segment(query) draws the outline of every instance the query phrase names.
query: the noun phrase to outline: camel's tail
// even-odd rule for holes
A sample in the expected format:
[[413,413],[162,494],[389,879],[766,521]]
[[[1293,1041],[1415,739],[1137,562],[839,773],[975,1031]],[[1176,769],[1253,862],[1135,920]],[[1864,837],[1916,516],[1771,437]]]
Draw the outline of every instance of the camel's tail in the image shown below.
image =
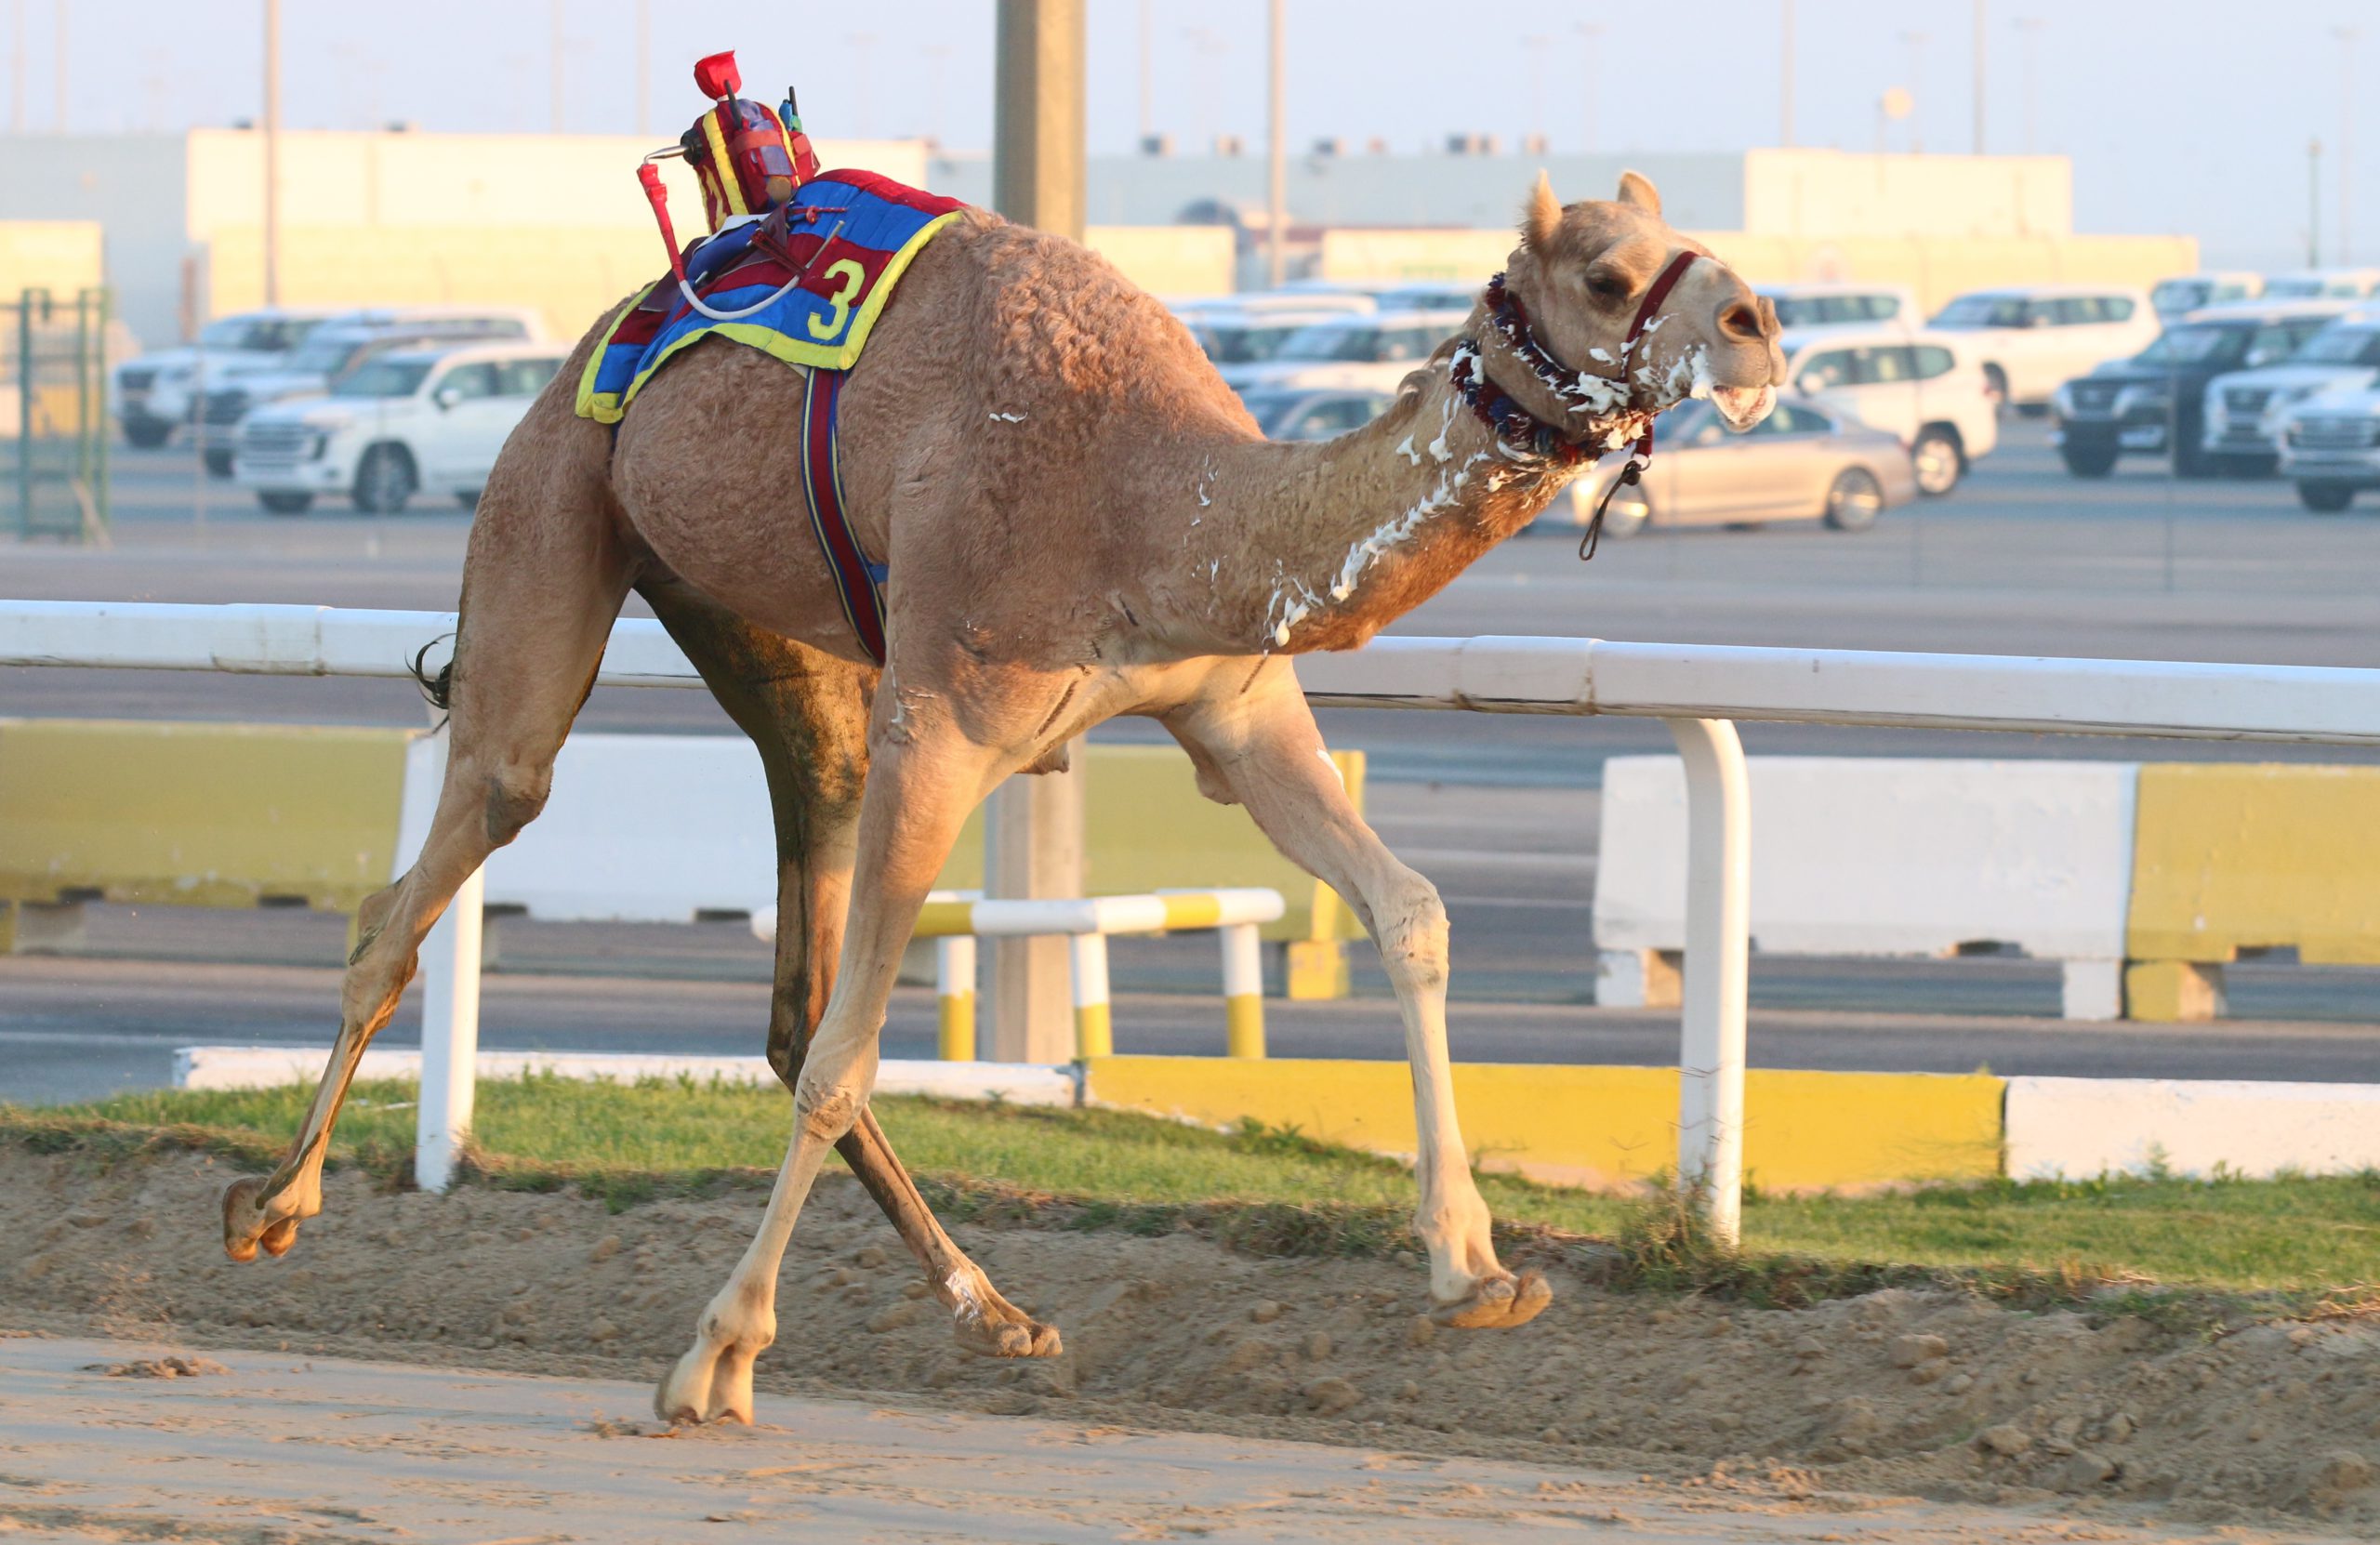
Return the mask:
[[455,635],[444,635],[427,642],[409,663],[408,673],[416,681],[425,699],[433,706],[443,712],[451,712],[454,664],[451,658],[433,675],[426,670],[426,655],[439,643]]

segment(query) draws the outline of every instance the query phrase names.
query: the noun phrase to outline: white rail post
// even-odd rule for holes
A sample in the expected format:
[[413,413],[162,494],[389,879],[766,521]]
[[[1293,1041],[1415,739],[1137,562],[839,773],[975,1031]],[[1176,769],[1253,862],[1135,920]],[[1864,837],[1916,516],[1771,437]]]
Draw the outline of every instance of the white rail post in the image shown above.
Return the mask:
[[1074,934],[1068,939],[1076,1029],[1076,1058],[1082,1060],[1113,1056],[1107,941],[1104,932],[1091,931]]
[[1219,930],[1221,940],[1223,989],[1225,999],[1228,1057],[1263,1060],[1266,1055],[1262,975],[1262,950],[1259,927],[1253,923],[1226,924]]
[[1687,786],[1688,872],[1681,1017],[1679,1184],[1702,1187],[1710,1228],[1716,1238],[1732,1247],[1740,1237],[1749,927],[1751,818],[1748,777],[1739,738],[1730,720],[1665,719],[1681,753]]
[[977,943],[972,934],[945,935],[936,940],[938,1019],[938,1055],[942,1061],[976,1061]]
[[424,991],[421,1078],[417,1108],[416,1179],[422,1191],[443,1194],[452,1182],[458,1155],[469,1139],[473,1116],[478,1043],[484,878],[483,870],[474,870],[424,941],[422,966]]

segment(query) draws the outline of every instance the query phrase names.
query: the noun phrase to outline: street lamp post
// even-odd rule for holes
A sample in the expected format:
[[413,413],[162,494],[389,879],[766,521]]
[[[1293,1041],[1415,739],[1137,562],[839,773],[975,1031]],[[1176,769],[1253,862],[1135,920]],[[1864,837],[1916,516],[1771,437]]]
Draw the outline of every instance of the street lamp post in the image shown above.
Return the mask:
[[1791,148],[1794,145],[1794,50],[1795,28],[1793,0],[1781,0],[1779,64],[1780,111],[1780,147]]
[[1276,289],[1285,282],[1286,170],[1285,0],[1268,0],[1268,215],[1267,257],[1268,284]]
[[2354,49],[2360,33],[2358,29],[2338,25],[2331,30],[2340,47],[2340,76],[2341,97],[2337,163],[2337,261],[2342,267],[2350,264],[2353,241],[2352,222],[2352,166],[2354,99],[2353,83]]
[[281,99],[280,63],[281,24],[281,0],[264,0],[262,138],[263,162],[263,299],[268,307],[280,305],[280,187],[279,139]]
[[1582,154],[1595,153],[1598,136],[1598,102],[1596,84],[1599,76],[1599,42],[1606,28],[1599,22],[1578,22],[1574,29],[1585,41],[1585,65],[1580,77],[1584,133],[1581,145]]

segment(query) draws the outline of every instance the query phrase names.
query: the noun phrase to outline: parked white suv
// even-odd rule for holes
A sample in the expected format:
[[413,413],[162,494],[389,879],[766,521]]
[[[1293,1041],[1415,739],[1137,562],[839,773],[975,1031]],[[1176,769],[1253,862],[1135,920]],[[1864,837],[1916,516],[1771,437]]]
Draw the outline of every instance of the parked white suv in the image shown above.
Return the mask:
[[2354,312],[2317,333],[2284,363],[2215,376],[2205,388],[2203,446],[2211,461],[2240,470],[2269,471],[2279,461],[2282,416],[2298,403],[2334,392],[2361,390],[2380,384],[2380,311],[2366,310]]
[[2110,359],[2132,358],[2152,344],[2160,330],[2159,317],[2141,290],[2122,286],[2059,284],[2022,286],[1971,293],[1953,299],[1930,324],[1935,330],[1959,332],[2004,403],[2026,408],[2045,407],[2058,386]]
[[216,476],[230,477],[239,441],[239,424],[250,410],[264,403],[323,393],[334,380],[378,352],[393,347],[451,346],[478,341],[538,340],[543,335],[537,312],[527,309],[493,307],[404,307],[350,310],[336,315],[316,327],[279,368],[247,374],[205,395],[200,438],[207,469]]
[[176,429],[191,424],[200,393],[242,376],[276,369],[320,323],[337,312],[333,309],[273,308],[222,317],[205,324],[193,343],[148,351],[115,367],[113,407],[129,444],[151,449],[165,444]]
[[397,513],[416,490],[450,494],[470,508],[509,434],[564,361],[566,350],[558,344],[504,344],[445,349],[396,349],[378,353],[332,385],[327,395],[265,405],[248,415],[242,426],[234,475],[273,514],[303,514],[320,495],[347,495],[362,511]]
[[2254,300],[2263,294],[2266,280],[2260,275],[2245,271],[2216,271],[2173,277],[2158,282],[2149,292],[2151,302],[2161,319],[2170,324],[2188,313],[2214,305],[2230,304]]
[[1223,369],[1223,378],[1236,391],[1258,388],[1359,388],[1391,392],[1442,343],[1470,320],[1469,309],[1354,314],[1316,324],[1290,335],[1268,361]]
[[1814,403],[1893,433],[1909,448],[1921,492],[1939,496],[1954,488],[1974,458],[1989,454],[1997,446],[1997,406],[1979,364],[1961,355],[1964,340],[1955,336],[1887,330],[1860,333],[1824,327],[1810,331],[1788,331],[1781,339],[1792,390]]
[[1773,301],[1780,327],[1791,333],[1826,327],[1874,328],[1886,325],[1911,329],[1923,324],[1922,314],[1913,291],[1908,285],[1840,282],[1813,282],[1754,285],[1755,293]]
[[2281,472],[2294,481],[2302,504],[2322,514],[2345,511],[2360,491],[2380,489],[2380,390],[2330,392],[2305,401],[2283,413],[2280,426]]

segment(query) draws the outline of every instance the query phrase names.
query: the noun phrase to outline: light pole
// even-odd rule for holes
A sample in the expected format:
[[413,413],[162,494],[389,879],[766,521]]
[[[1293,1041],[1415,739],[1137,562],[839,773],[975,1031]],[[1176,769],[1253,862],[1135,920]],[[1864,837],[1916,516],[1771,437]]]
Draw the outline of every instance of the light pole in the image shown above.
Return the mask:
[[2036,59],[2035,40],[2045,20],[2041,17],[2017,17],[2011,23],[2020,37],[2020,66],[2024,116],[2023,143],[2024,153],[2029,156],[2036,152]]
[[1139,137],[1144,148],[1154,135],[1152,96],[1153,79],[1152,14],[1151,0],[1141,0],[1138,15],[1138,85]]
[[1973,0],[1973,154],[1980,156],[1986,153],[1988,38],[1987,26],[1988,0]]
[[280,305],[280,264],[279,260],[280,191],[279,137],[281,100],[280,78],[281,0],[263,0],[263,91],[262,116],[263,137],[263,299],[268,308]]
[[28,118],[26,99],[28,86],[28,67],[25,20],[26,0],[12,0],[12,46],[13,91],[11,110],[11,132],[21,137],[27,130]]
[[[993,185],[995,207],[1010,219],[1079,241],[1084,230],[1084,0],[997,0]],[[1008,778],[991,796],[985,811],[985,889],[992,897],[1079,897],[1083,881],[1083,754],[1078,741],[1071,750],[1072,772]],[[990,1061],[1055,1063],[1072,1062],[1077,1049],[1069,992],[1068,946],[1063,938],[998,941],[993,949]]]
[[[1923,32],[1911,31],[1899,33],[1899,40],[1910,49],[1909,89],[1912,103],[1924,100],[1923,61],[1924,46],[1930,35]],[[1922,126],[1912,114],[1908,119],[1909,150],[1911,154],[1923,153]]]
[[2307,151],[2308,164],[2307,184],[2308,199],[2308,220],[2307,239],[2307,266],[2310,269],[2320,267],[2320,184],[2321,144],[2318,137],[2309,139]]
[[1286,170],[1285,0],[1268,0],[1268,215],[1267,264],[1269,286],[1278,288],[1285,281]]
[[551,0],[549,11],[550,33],[550,132],[557,136],[562,135],[564,119],[564,65],[565,37],[563,0]]
[[2353,129],[2353,68],[2355,45],[2360,36],[2359,29],[2338,25],[2331,30],[2340,47],[2340,79],[2341,88],[2337,177],[2338,180],[2336,235],[2337,261],[2342,267],[2350,263],[2353,234],[2351,221]]
[[1540,144],[1546,143],[1544,107],[1544,73],[1547,57],[1554,39],[1544,33],[1525,36],[1522,43],[1528,57],[1530,87],[1528,139]]
[[1781,0],[1779,63],[1780,106],[1780,147],[1791,148],[1794,145],[1794,53],[1795,27],[1793,0]]
[[1600,22],[1580,22],[1575,24],[1575,32],[1584,39],[1585,65],[1580,77],[1584,134],[1580,152],[1585,154],[1594,154],[1598,137],[1598,106],[1597,88],[1600,40],[1606,28]]
[[69,10],[67,0],[55,0],[54,16],[55,130],[61,137],[68,132],[69,69],[69,37],[68,21]]
[[636,77],[634,85],[635,119],[637,134],[641,138],[650,135],[651,9],[650,0],[636,0],[634,15],[634,54]]

